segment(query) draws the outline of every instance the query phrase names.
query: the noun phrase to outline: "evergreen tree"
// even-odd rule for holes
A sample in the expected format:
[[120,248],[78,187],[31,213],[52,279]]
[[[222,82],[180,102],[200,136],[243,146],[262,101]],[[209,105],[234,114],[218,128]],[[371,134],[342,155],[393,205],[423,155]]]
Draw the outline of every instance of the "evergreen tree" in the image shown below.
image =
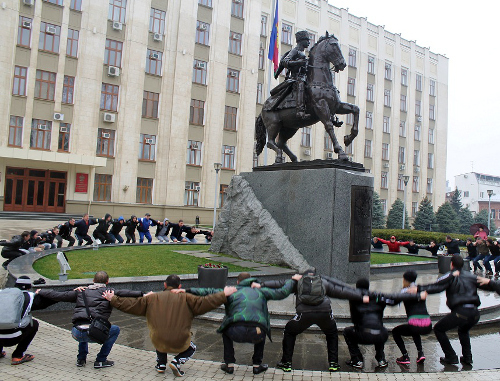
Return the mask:
[[[486,225],[484,226],[488,226],[488,213],[487,209],[484,209],[477,213],[474,219],[474,223],[480,223]],[[496,229],[495,221],[492,217],[490,220],[490,234],[488,235],[493,235],[493,233]]]
[[474,218],[471,211],[470,211],[468,207],[463,207],[465,208],[461,208],[458,214],[459,224],[459,233],[464,234],[470,234],[470,226],[475,223],[474,222]]
[[403,220],[403,208],[405,208],[405,229],[410,229],[409,221],[409,215],[403,203],[400,199],[396,199],[392,205],[387,217],[387,229],[401,229]]
[[438,209],[436,215],[436,219],[438,226],[438,231],[445,233],[454,233],[458,232],[459,227],[459,223],[457,214],[449,202],[444,202]]
[[423,230],[428,231],[432,230],[436,228],[436,217],[433,208],[432,203],[426,196],[420,203],[419,207],[414,220],[413,227],[417,230]]
[[373,193],[372,217],[372,228],[375,229],[384,229],[386,225],[385,217],[383,209],[382,204],[380,201],[380,198],[377,192]]
[[450,203],[452,207],[457,215],[458,216],[460,211],[463,207],[463,205],[461,201],[461,191],[459,191],[457,187],[456,187],[454,192],[452,194]]

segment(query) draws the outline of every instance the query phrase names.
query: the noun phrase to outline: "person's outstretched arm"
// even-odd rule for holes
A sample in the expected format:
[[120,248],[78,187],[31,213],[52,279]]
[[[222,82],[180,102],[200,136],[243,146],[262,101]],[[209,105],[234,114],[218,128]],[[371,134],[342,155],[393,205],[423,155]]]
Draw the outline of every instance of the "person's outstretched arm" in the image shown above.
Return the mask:
[[289,296],[292,292],[294,288],[294,285],[295,281],[289,278],[281,288],[274,289],[263,287],[265,288],[260,288],[260,290],[267,300],[279,300],[284,299]]
[[189,307],[195,316],[197,315],[201,315],[214,309],[223,304],[227,302],[227,297],[231,295],[236,291],[236,287],[228,287],[226,286],[222,292],[220,292],[202,297],[189,294],[186,295],[186,300]]
[[114,290],[107,290],[103,293],[103,297],[110,302],[111,306],[123,312],[129,313],[135,315],[141,316],[145,316],[147,311],[148,301],[149,298],[154,297],[153,295],[149,296],[137,297],[124,297],[116,296]]
[[43,297],[57,301],[62,302],[76,302],[77,294],[78,291],[73,290],[69,291],[59,291],[48,289],[40,289],[40,291],[36,293]]
[[434,283],[426,285],[418,285],[418,291],[426,291],[430,294],[439,293],[447,289],[450,284],[453,280],[453,274],[454,273],[450,272],[441,277]]

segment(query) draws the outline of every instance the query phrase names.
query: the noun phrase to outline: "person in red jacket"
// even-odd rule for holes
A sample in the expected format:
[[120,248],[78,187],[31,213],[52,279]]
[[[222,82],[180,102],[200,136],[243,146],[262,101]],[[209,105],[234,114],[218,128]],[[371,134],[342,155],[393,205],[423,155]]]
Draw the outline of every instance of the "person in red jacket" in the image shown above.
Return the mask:
[[400,252],[400,246],[403,246],[409,244],[409,241],[396,241],[396,237],[395,236],[391,236],[390,240],[388,241],[377,237],[378,241],[382,242],[382,243],[387,245],[390,252]]

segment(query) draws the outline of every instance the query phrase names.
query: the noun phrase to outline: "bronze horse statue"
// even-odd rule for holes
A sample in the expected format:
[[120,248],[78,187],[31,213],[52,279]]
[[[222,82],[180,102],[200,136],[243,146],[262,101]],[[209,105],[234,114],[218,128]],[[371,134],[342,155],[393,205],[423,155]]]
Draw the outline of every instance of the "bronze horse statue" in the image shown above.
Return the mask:
[[333,148],[339,159],[348,161],[348,157],[337,140],[334,131],[334,125],[338,126],[342,123],[336,123],[335,114],[353,114],[354,119],[350,134],[344,136],[344,143],[347,147],[358,134],[359,106],[342,102],[338,90],[334,85],[330,66],[331,62],[336,73],[345,69],[346,63],[341,51],[338,39],[327,32],[326,36],[322,36],[310,50],[306,73],[306,112],[311,116],[303,120],[297,118],[295,108],[286,108],[276,109],[276,100],[272,96],[266,100],[262,111],[256,121],[256,150],[257,156],[262,152],[266,144],[266,133],[267,135],[267,147],[277,152],[276,163],[283,162],[282,152],[286,153],[292,162],[296,162],[297,158],[286,144],[289,139],[296,133],[298,129],[312,125],[320,121],[322,122],[333,143]]

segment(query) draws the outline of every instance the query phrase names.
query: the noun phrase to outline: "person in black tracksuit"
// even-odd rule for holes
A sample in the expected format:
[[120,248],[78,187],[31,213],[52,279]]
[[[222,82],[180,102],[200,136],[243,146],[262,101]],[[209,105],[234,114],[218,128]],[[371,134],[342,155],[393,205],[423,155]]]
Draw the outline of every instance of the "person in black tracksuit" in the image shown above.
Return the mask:
[[93,233],[93,237],[96,239],[100,240],[101,244],[107,243],[111,243],[111,240],[109,236],[108,231],[109,228],[112,223],[112,216],[108,213],[106,213],[104,219],[99,219],[97,226]]
[[29,251],[23,247],[30,237],[30,232],[24,231],[21,235],[17,235],[12,237],[11,241],[1,240],[0,242],[0,246],[3,246],[1,253],[2,257],[7,259],[2,265],[4,269],[7,269],[8,264],[16,258],[29,253]]
[[467,271],[462,271],[464,262],[462,257],[458,255],[454,255],[451,260],[451,271],[438,279],[436,283],[418,286],[418,291],[427,291],[429,294],[438,293],[446,290],[447,304],[451,312],[440,320],[434,327],[434,331],[443,351],[445,356],[440,358],[441,362],[447,364],[458,364],[459,360],[448,338],[446,332],[450,330],[458,327],[458,334],[462,349],[462,355],[459,361],[466,365],[472,365],[472,356],[469,331],[479,321],[480,315],[478,308],[480,304],[480,299],[477,293],[478,281],[476,276]]
[[126,226],[125,233],[126,239],[127,237],[126,243],[136,243],[136,241],[135,232],[139,223],[136,216],[132,215],[130,219],[126,221],[124,225]]
[[437,253],[439,249],[439,247],[436,243],[436,242],[432,240],[429,245],[425,246],[421,246],[420,249],[426,250],[430,252],[433,256],[437,256]]
[[[286,372],[292,371],[292,361],[296,337],[314,324],[318,326],[326,336],[329,366],[330,371],[337,371],[341,368],[338,363],[338,329],[333,314],[329,297],[353,300],[361,302],[364,299],[362,293],[333,278],[326,277],[322,277],[322,281],[325,292],[324,300],[318,305],[309,305],[303,303],[296,297],[296,315],[287,323],[285,327],[282,346],[284,351],[281,360],[276,367]],[[275,288],[282,288],[286,282],[284,281],[268,281],[260,283],[262,287]],[[294,282],[293,292],[297,295],[298,291],[298,282]],[[315,270],[307,270],[304,274],[315,276]]]
[[116,243],[117,240],[119,244],[124,242],[124,241],[120,234],[121,231],[125,225],[125,222],[123,216],[119,216],[118,220],[113,220],[112,223],[111,228],[108,234],[110,243]]
[[74,246],[75,240],[71,235],[72,231],[74,227],[75,221],[72,217],[67,222],[58,226],[59,230],[59,234],[54,238],[59,242],[57,244],[57,248],[61,248],[63,243],[63,239],[68,241],[68,247]]
[[92,245],[93,241],[91,237],[88,234],[89,229],[90,225],[94,225],[98,223],[100,219],[89,218],[89,215],[87,213],[83,215],[82,219],[75,222],[75,236],[78,242],[78,246],[82,245],[84,240],[86,241],[86,245]]

